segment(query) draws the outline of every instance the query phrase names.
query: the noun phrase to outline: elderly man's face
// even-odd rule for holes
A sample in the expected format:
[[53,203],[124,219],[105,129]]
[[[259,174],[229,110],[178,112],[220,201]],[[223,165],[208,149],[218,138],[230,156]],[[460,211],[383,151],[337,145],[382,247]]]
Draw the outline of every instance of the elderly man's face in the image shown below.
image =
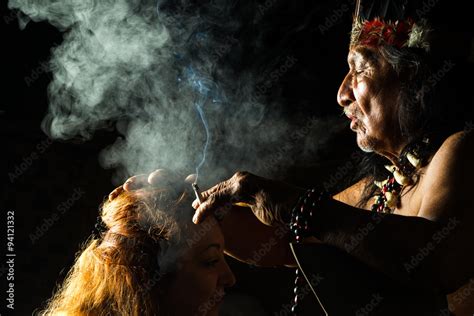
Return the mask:
[[387,61],[380,55],[376,49],[360,46],[351,49],[348,56],[349,70],[338,91],[338,103],[344,107],[344,111],[351,121],[350,128],[357,133],[357,142],[359,147],[366,152],[394,153],[399,149],[401,140],[397,114],[398,110],[397,101],[399,88],[399,83],[396,73]]

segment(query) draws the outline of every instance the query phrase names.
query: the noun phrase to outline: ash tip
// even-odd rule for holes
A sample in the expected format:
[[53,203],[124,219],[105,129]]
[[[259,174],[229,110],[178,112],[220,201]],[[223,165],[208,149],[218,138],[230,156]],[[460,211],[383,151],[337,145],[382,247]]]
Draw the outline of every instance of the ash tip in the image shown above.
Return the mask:
[[201,204],[203,201],[203,199],[198,186],[196,182],[195,182],[193,183],[192,184],[193,190],[195,194],[196,197]]

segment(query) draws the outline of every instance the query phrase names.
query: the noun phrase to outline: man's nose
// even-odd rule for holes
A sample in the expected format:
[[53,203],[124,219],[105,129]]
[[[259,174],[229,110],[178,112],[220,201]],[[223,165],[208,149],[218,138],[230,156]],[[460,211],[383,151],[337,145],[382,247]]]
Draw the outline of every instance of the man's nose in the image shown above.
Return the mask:
[[220,284],[224,287],[231,287],[236,283],[236,279],[235,276],[225,260],[224,259],[224,264],[223,269],[220,276]]
[[352,81],[352,76],[350,72],[345,76],[345,77],[338,91],[337,96],[337,102],[338,102],[340,106],[344,107],[349,105],[356,100],[355,99],[353,92]]

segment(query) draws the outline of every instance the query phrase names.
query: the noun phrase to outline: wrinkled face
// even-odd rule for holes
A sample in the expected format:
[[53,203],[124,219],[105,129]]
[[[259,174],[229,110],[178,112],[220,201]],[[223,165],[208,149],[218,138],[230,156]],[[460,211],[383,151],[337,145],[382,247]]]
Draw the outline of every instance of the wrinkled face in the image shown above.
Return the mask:
[[401,145],[400,128],[398,122],[398,113],[397,99],[400,86],[396,73],[387,61],[373,48],[359,46],[351,49],[348,55],[349,72],[344,79],[338,91],[338,103],[342,106],[347,117],[351,120],[350,127],[357,135],[357,142],[359,147],[366,152],[374,151],[382,154],[386,152],[392,153],[397,151]]
[[231,286],[235,283],[235,278],[224,257],[224,239],[220,227],[214,217],[210,216],[205,221],[198,225],[192,225],[190,229],[195,231],[190,232],[191,239],[187,243],[189,247],[179,263],[179,267],[174,280],[166,294],[166,304],[172,315],[218,315],[219,306],[224,296],[224,289]]

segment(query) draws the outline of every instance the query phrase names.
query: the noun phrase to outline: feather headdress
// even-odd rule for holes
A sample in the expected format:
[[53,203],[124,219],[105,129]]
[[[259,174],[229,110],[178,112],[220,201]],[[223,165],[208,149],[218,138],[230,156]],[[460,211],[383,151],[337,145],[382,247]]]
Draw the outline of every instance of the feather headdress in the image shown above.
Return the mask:
[[398,48],[409,47],[414,47],[429,51],[429,43],[428,38],[430,30],[426,23],[423,19],[415,20],[413,16],[410,16],[410,10],[407,0],[357,0],[353,19],[350,46],[363,45],[374,46],[387,45],[394,46]]

